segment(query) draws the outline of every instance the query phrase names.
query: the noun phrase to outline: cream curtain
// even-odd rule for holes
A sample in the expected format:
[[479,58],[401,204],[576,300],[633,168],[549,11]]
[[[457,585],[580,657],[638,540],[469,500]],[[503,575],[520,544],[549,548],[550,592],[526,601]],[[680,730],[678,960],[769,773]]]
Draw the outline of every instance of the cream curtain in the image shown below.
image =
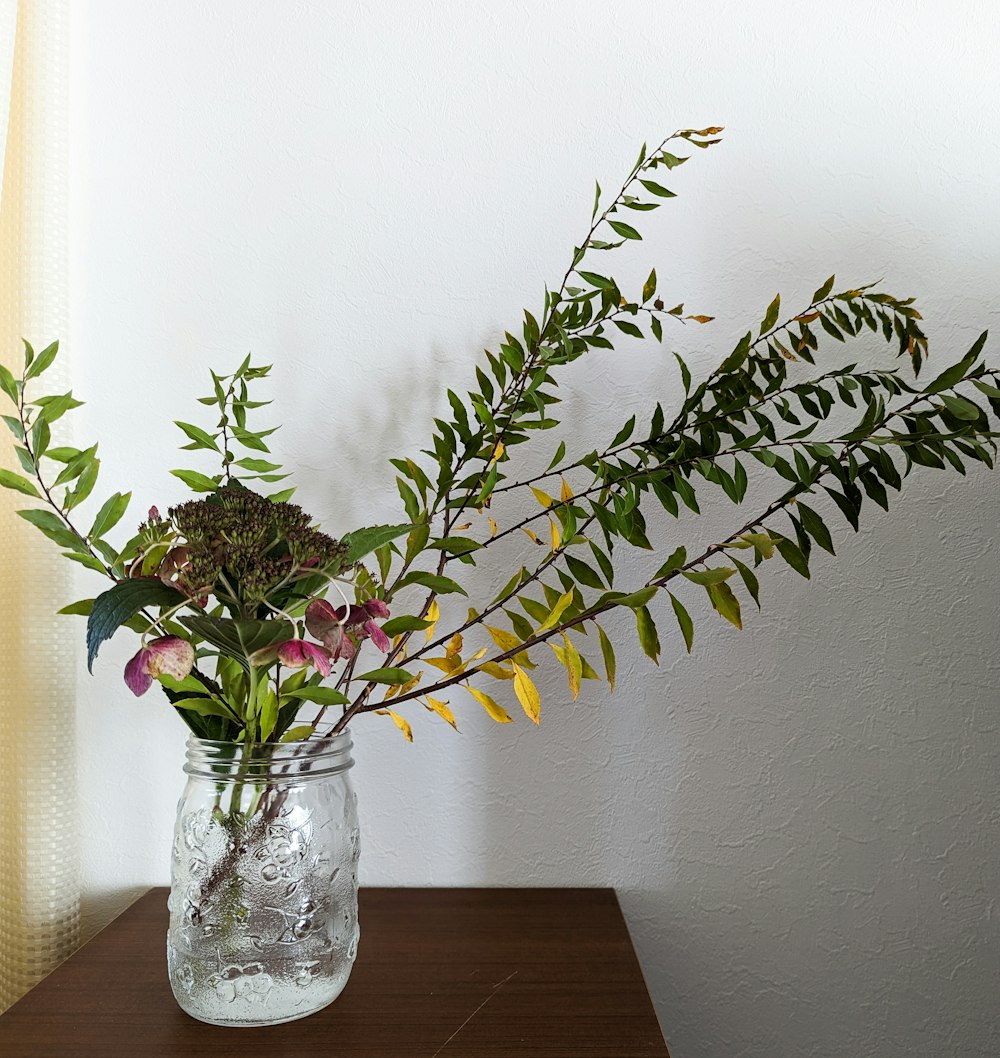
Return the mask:
[[[15,495],[3,490],[0,500],[0,807],[0,1010],[5,1009],[74,949],[78,938],[79,898],[74,731],[74,634],[53,611],[70,597],[69,575],[59,553],[17,516]],[[68,12],[65,0],[0,0],[0,152],[4,158],[0,201],[0,359],[19,373],[22,335],[40,349],[54,338],[66,339],[67,60]],[[45,381],[68,389],[65,345]],[[3,465],[12,466],[9,436],[0,443]]]

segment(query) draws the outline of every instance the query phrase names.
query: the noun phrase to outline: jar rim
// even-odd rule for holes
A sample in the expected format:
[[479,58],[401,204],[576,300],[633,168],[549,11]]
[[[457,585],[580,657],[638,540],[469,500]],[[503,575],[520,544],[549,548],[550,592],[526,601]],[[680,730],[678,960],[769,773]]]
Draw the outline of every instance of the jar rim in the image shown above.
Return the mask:
[[311,780],[347,771],[355,764],[351,755],[353,744],[349,729],[334,736],[283,743],[247,743],[228,740],[204,740],[190,733],[187,740],[184,771],[189,775],[225,782],[245,781],[270,783]]

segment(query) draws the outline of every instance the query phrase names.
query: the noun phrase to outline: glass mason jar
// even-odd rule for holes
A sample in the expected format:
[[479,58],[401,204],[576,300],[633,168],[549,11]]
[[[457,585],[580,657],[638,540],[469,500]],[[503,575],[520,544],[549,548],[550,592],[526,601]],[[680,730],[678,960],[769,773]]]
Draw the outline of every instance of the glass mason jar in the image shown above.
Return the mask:
[[357,867],[359,851],[357,800],[349,776],[352,742],[347,731],[333,738],[252,747],[189,737],[185,770],[189,778],[178,806],[173,846],[167,951],[170,985],[180,1006],[195,1019],[214,1024],[243,1027],[275,1024],[308,1016],[334,1001],[345,987],[355,958],[359,936],[357,908]]

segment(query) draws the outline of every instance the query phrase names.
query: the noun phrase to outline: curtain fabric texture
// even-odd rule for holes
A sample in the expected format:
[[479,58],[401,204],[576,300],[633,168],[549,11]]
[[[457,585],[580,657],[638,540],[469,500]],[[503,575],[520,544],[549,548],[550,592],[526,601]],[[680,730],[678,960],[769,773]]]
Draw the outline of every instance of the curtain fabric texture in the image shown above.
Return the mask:
[[[72,631],[54,611],[71,597],[70,576],[56,550],[15,513],[24,498],[2,489],[0,501],[0,759],[0,1010],[5,1009],[72,951],[78,940],[79,907],[74,720],[75,655]],[[64,0],[0,0],[0,152],[4,161],[0,197],[0,359],[20,375],[23,336],[38,349],[66,335],[67,313],[67,89],[68,8]],[[47,387],[69,388],[64,349],[46,376]],[[1,465],[14,468],[9,440],[2,442]]]

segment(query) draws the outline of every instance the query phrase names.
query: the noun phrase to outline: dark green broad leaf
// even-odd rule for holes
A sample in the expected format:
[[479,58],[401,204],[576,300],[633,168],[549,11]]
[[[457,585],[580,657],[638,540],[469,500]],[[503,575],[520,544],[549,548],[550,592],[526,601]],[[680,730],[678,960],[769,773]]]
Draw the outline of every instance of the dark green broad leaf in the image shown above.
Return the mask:
[[95,599],[88,620],[86,638],[88,653],[88,669],[92,671],[92,666],[102,643],[110,638],[118,628],[145,607],[175,606],[186,598],[183,594],[158,579],[149,577],[125,580],[118,583]]
[[605,586],[597,572],[584,562],[566,553],[565,558],[568,570],[578,583],[599,590],[604,590]]
[[390,667],[373,670],[354,678],[361,682],[394,685],[402,685],[412,680],[412,674],[401,668]]
[[923,392],[929,394],[937,393],[951,388],[964,378],[967,372],[977,360],[982,351],[989,333],[984,331],[975,342],[965,357],[945,370],[927,385]]
[[811,579],[806,556],[796,543],[789,539],[770,532],[778,551],[788,564],[793,569],[806,579]]
[[345,565],[352,565],[379,547],[392,541],[410,532],[414,527],[412,523],[396,525],[383,525],[360,529],[347,534],[342,541],[348,548]]
[[246,671],[250,669],[249,657],[257,651],[293,638],[295,629],[290,622],[271,620],[239,620],[201,616],[187,616],[179,619],[181,623],[197,636],[214,646],[241,665]]
[[819,515],[800,501],[797,505],[802,524],[807,533],[815,540],[818,545],[831,554],[836,554],[829,530]]
[[402,615],[390,619],[382,623],[382,630],[390,637],[407,632],[423,630],[431,626],[432,622],[412,616]]

